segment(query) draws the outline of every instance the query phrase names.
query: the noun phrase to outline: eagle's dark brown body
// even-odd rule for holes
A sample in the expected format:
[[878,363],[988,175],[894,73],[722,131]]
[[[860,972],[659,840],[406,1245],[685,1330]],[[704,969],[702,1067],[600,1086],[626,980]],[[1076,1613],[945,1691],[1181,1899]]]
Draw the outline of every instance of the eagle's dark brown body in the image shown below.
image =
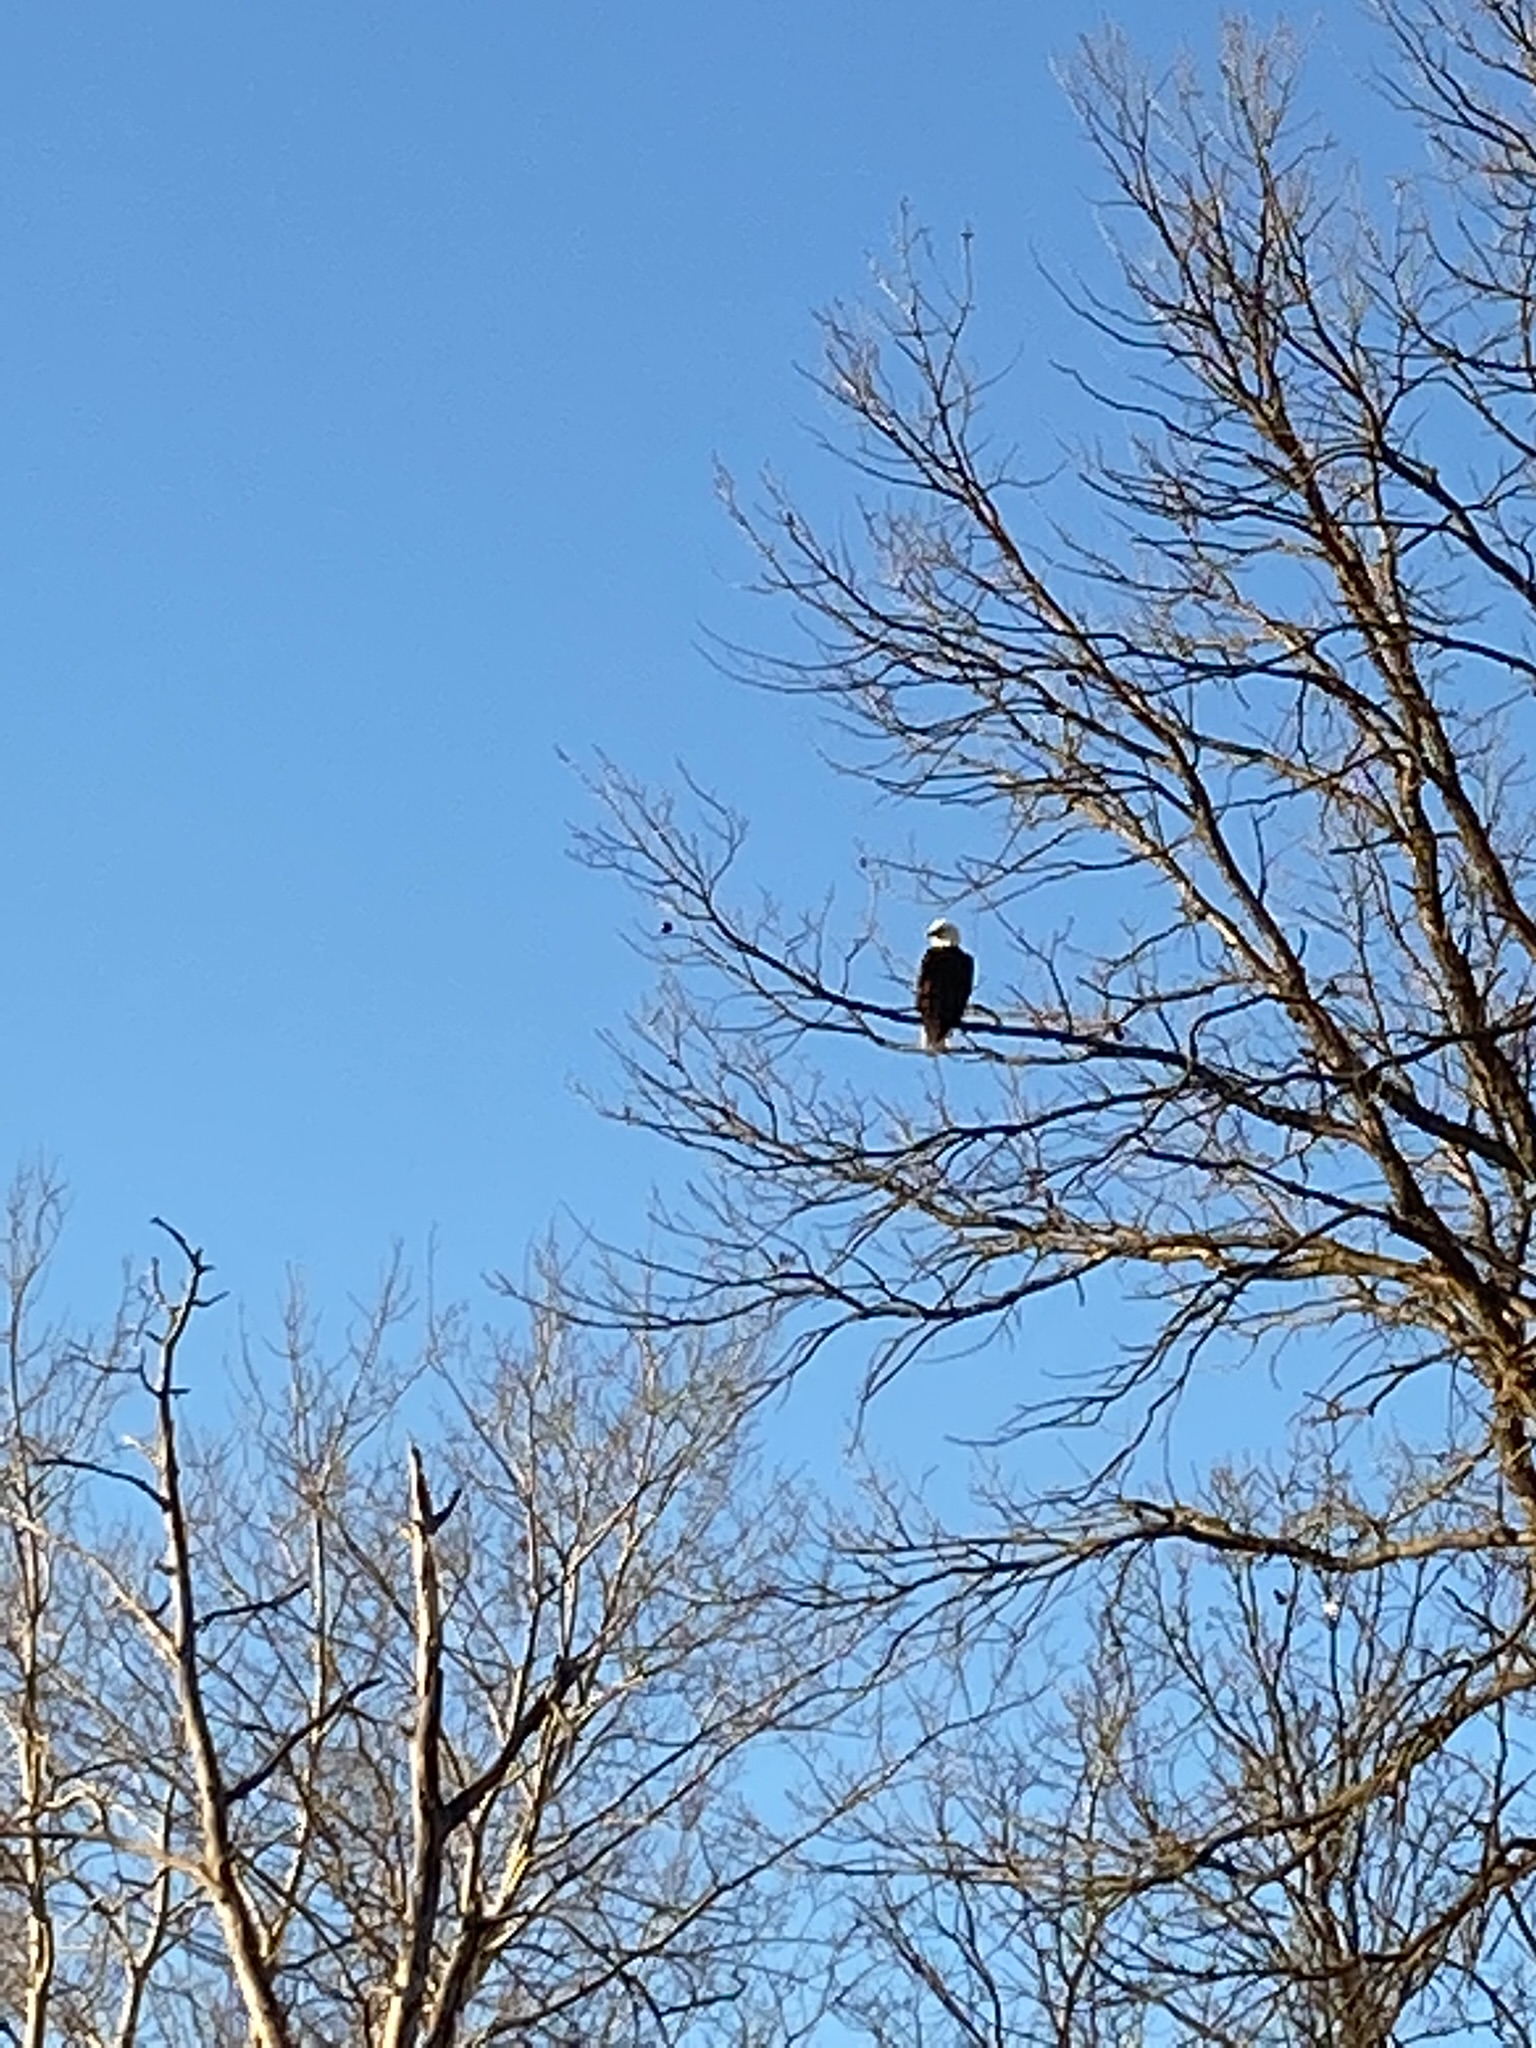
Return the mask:
[[960,946],[954,926],[942,923],[930,929],[930,943],[921,960],[916,981],[915,997],[926,1047],[934,1051],[942,1049],[951,1032],[962,1022],[974,984],[975,968],[973,957]]

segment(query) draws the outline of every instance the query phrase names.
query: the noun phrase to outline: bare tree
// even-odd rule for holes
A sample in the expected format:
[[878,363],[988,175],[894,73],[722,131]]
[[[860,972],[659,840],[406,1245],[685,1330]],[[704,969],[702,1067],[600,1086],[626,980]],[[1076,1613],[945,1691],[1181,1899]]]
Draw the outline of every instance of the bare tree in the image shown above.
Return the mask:
[[[611,823],[587,847],[667,907],[669,980],[632,1056],[630,1116],[722,1160],[690,1298],[725,1313],[766,1296],[888,1331],[890,1355],[1110,1272],[1143,1284],[1160,1308],[1153,1337],[1103,1390],[1106,1399],[1166,1381],[1212,1332],[1345,1319],[1392,1351],[1476,1363],[1519,1487],[1526,1212],[1534,1153],[1525,1056],[1531,1013],[1530,830],[1516,710],[1529,687],[1519,339],[1526,284],[1489,222],[1531,188],[1519,124],[1465,107],[1466,135],[1442,118],[1430,139],[1482,153],[1462,175],[1462,220],[1429,202],[1378,230],[1349,203],[1346,173],[1294,117],[1286,51],[1231,30],[1214,104],[1190,76],[1157,94],[1114,43],[1085,57],[1081,104],[1127,211],[1127,305],[1091,308],[1099,332],[1135,351],[1130,395],[1108,403],[1126,444],[1088,469],[1108,535],[1039,539],[1038,497],[979,429],[982,388],[964,353],[971,284],[949,294],[908,239],[880,323],[843,311],[827,318],[824,393],[852,419],[858,469],[887,488],[863,507],[865,550],[823,542],[789,504],[737,514],[812,636],[808,658],[763,666],[770,681],[819,696],[859,750],[852,766],[910,805],[933,806],[943,857],[904,868],[927,897],[976,906],[985,996],[959,1061],[897,1065],[885,1097],[836,1085],[912,1044],[907,990],[852,978],[876,948],[809,915],[750,922],[728,893],[741,824],[714,806],[693,817],[614,778]],[[843,1044],[825,1072],[811,1055],[830,1038]]]
[[[1101,1599],[1110,1559],[1145,1606],[1175,1556],[1240,1630],[1262,1567],[1322,1576],[1339,1614],[1297,1638],[1279,1609],[1241,1638],[1250,1671],[1285,1686],[1286,1794],[1223,1776],[1264,1745],[1202,1673],[1198,1601],[1145,1629],[1119,1695],[1143,1732],[1178,1679],[1184,1739],[1213,1751],[1201,1786],[1113,1753],[1122,1796],[1081,1854],[1063,1825],[1054,1844],[1103,1996],[1197,1972],[1201,1996],[1164,2006],[1197,2039],[1394,2040],[1398,2013],[1485,1974],[1483,2025],[1523,2040],[1488,1960],[1496,1926],[1523,1943],[1531,1825],[1501,1818],[1527,1773],[1536,1400],[1536,826],[1529,780],[1536,548],[1536,13],[1521,0],[1382,0],[1390,101],[1412,153],[1383,197],[1306,114],[1291,40],[1229,26],[1209,87],[1193,64],[1150,79],[1114,36],[1083,51],[1073,92],[1109,182],[1119,284],[1076,293],[1104,438],[1062,463],[999,427],[1000,393],[973,364],[970,245],[955,280],[908,231],[875,308],[828,314],[821,384],[860,484],[853,539],[821,532],[781,490],[729,506],[804,635],[796,652],[746,662],[756,682],[819,702],[841,736],[845,769],[889,795],[918,849],[869,863],[873,908],[768,909],[739,882],[743,821],[708,797],[655,795],[613,772],[586,853],[641,894],[662,976],[629,1041],[624,1114],[708,1162],[648,1280],[658,1325],[789,1310],[791,1369],[842,1332],[863,1338],[871,1391],[920,1351],[992,1344],[1017,1374],[1004,1434],[1046,1442],[1000,1485],[977,1534],[909,1530],[885,1514],[863,1540],[872,1591],[988,1617],[1017,1592],[1034,1618],[1064,1588]],[[915,1047],[910,938],[937,912],[958,918],[979,961],[978,1001],[941,1058]],[[1323,1441],[1348,1475],[1309,1522],[1239,1452],[1280,1422],[1315,1465]],[[1079,1358],[1050,1358],[1034,1332],[1052,1295],[1095,1300],[1116,1337]],[[988,1861],[935,1822],[929,1859],[957,1945]],[[1403,1819],[1445,1796],[1472,1865],[1415,1820],[1408,1906],[1384,1907]],[[952,2011],[934,2039],[1099,2041],[1113,2032],[1017,2030],[1004,2005],[975,2033]],[[1078,1432],[1072,1483],[1029,1482],[1062,1428]],[[1102,1902],[1156,1893],[1183,1873],[1174,1926]],[[1266,1818],[1256,1865],[1237,1841],[1241,1792]],[[886,1926],[902,1955],[910,1901],[886,1888]],[[1355,1890],[1321,1873],[1331,1857],[1358,1860]],[[1196,1483],[1217,1445],[1239,1477]],[[1251,1431],[1232,1374],[1264,1393]]]
[[[398,1267],[338,1351],[296,1297],[275,1355],[248,1354],[230,1386],[210,1370],[211,1265],[176,1230],[103,1341],[41,1326],[34,1305],[58,1211],[57,1190],[30,1181],[12,1205],[1,1706],[10,1751],[0,1781],[0,2002],[15,2039],[79,2043],[352,2041],[410,2048],[511,2039],[557,2048],[685,2039],[763,2039],[796,1906],[773,1873],[826,1812],[788,1804],[796,1742],[833,1717],[853,1669],[854,1631],[780,1592],[785,1556],[803,1547],[803,1506],[793,1489],[756,1470],[750,1421],[764,1386],[756,1341],[591,1344],[566,1328],[554,1274],[525,1335],[478,1337],[460,1311],[416,1311]],[[758,1798],[743,1777],[748,1757],[762,1759]]]
[[[998,2048],[1100,2048],[1172,2038],[1242,2048],[1265,2042],[1382,2048],[1453,2037],[1529,2047],[1536,2008],[1536,1809],[1530,1585],[1496,1550],[1422,1540],[1466,1531],[1470,1519],[1450,1488],[1432,1500],[1425,1473],[1383,1467],[1370,1491],[1356,1485],[1361,1450],[1309,1443],[1275,1471],[1214,1472],[1207,1497],[1155,1542],[1081,1538],[1072,1567],[1090,1600],[1071,1627],[1040,1628],[1037,1579],[1017,1543],[972,1543],[971,1574],[986,1570],[986,1603],[955,1587],[961,1541],[947,1538],[948,1572],[921,1625],[929,1648],[910,1712],[929,1732],[882,1797],[859,1807],[817,1851],[841,1909],[838,2014],[855,2035],[882,2046],[927,2039]],[[1292,1531],[1290,1556],[1232,1543],[1233,1527]],[[1370,1566],[1339,1537],[1369,1529],[1378,1554]],[[905,1566],[945,1562],[940,1546],[911,1542]],[[1392,1525],[1414,1526],[1421,1540],[1391,1552]]]

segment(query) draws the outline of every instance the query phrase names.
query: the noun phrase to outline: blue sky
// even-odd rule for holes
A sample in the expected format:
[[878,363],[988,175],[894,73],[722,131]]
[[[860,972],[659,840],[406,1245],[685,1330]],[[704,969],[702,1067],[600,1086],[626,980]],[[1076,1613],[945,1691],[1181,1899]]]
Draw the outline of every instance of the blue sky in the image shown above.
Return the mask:
[[[1051,70],[1101,10],[997,0],[565,5],[114,5],[10,9],[0,70],[2,669],[0,676],[0,1158],[45,1151],[75,1186],[75,1252],[110,1275],[159,1210],[209,1246],[238,1295],[270,1302],[291,1259],[326,1293],[363,1286],[390,1240],[438,1236],[452,1281],[511,1264],[561,1207],[621,1238],[639,1232],[647,1184],[667,1163],[590,1112],[569,1083],[604,1079],[598,1040],[643,985],[623,938],[631,907],[568,857],[585,799],[559,751],[664,775],[679,756],[754,819],[753,870],[785,896],[816,895],[848,868],[858,792],[821,781],[807,719],[721,681],[698,649],[709,629],[770,643],[790,624],[742,598],[748,565],[712,494],[715,457],[748,479],[765,462],[828,493],[808,439],[814,306],[861,290],[903,200],[943,238],[975,228],[987,337],[1017,363],[1006,402],[1043,437],[1079,424],[1047,358],[1082,348],[1038,273],[1103,265],[1091,208],[1100,183]],[[1135,39],[1169,48],[1167,12],[1137,1],[1117,12]],[[1328,57],[1358,44],[1353,11],[1339,6],[1313,28]],[[1208,48],[1215,8],[1185,6],[1176,28]]]

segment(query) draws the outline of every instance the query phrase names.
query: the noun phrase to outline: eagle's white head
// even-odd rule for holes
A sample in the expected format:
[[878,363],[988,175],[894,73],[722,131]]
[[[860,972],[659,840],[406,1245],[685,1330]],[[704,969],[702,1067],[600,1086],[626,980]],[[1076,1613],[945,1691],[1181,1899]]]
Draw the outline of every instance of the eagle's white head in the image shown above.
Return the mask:
[[958,947],[960,943],[960,933],[958,927],[952,922],[942,918],[933,922],[927,929],[926,936],[928,943],[933,946],[950,947]]

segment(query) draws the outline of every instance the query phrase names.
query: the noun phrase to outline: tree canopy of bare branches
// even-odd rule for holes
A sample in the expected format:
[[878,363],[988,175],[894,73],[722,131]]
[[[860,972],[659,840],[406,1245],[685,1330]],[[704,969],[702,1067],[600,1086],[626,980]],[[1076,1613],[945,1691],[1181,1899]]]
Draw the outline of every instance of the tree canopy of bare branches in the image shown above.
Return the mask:
[[[696,1327],[771,1308],[788,1314],[787,1368],[853,1333],[874,1390],[921,1352],[1007,1357],[1015,1460],[972,1531],[923,1524],[882,1501],[854,1543],[874,1590],[963,1644],[953,1697],[969,1695],[980,1641],[1001,1629],[1014,1679],[1056,1593],[1083,1597],[1058,1653],[1077,1671],[1093,1617],[1096,1683],[1061,1681],[1091,1729],[1070,1790],[981,1765],[964,1744],[926,1778],[926,1821],[904,1812],[845,1866],[878,1873],[885,1977],[863,2011],[873,2039],[929,2038],[889,1996],[891,1964],[921,1991],[936,2040],[1077,2043],[1135,2039],[1155,1992],[1181,2040],[1382,2043],[1432,2034],[1464,1992],[1488,2038],[1529,2039],[1530,1556],[1536,1535],[1536,823],[1530,769],[1536,702],[1536,13],[1522,0],[1381,0],[1382,96],[1402,144],[1402,176],[1376,185],[1307,109],[1305,54],[1288,35],[1229,25],[1214,62],[1151,77],[1113,34],[1084,48],[1071,87],[1104,176],[1116,281],[1074,291],[1083,346],[1067,378],[1099,411],[1099,439],[1063,454],[1008,432],[1029,366],[994,381],[976,359],[971,245],[950,265],[906,229],[874,303],[825,315],[820,380],[858,516],[824,529],[779,485],[726,498],[797,641],[739,660],[755,683],[822,707],[848,773],[886,795],[905,851],[870,860],[872,905],[786,908],[748,887],[743,820],[701,790],[658,793],[608,771],[586,854],[665,912],[656,992],[626,1040],[623,1115],[695,1155],[697,1175],[648,1274],[656,1321]],[[917,1050],[910,991],[915,936],[935,913],[957,917],[980,963],[977,1003],[943,1057]],[[1305,1497],[1251,1463],[1245,1380],[1315,1483]],[[1095,1303],[1085,1355],[1054,1358],[1037,1333],[1053,1296]],[[1075,1430],[1079,1478],[1053,1492],[1021,1445]],[[954,1976],[913,1930],[925,1884]],[[1258,1595],[1264,1572],[1294,1575],[1280,1605]],[[1017,1756],[1051,1754],[1038,1726]]]
[[[342,1343],[329,1344],[301,1296],[291,1300],[281,1341],[221,1372],[210,1261],[176,1230],[103,1333],[47,1325],[38,1302],[61,1212],[57,1188],[33,1173],[19,1181],[9,1215],[0,1603],[0,2010],[11,2041],[46,2043],[368,2043],[397,2048],[473,2043],[604,2044],[753,2038],[794,1908],[771,1878],[817,1810],[789,1807],[787,1742],[834,1718],[849,1669],[850,1630],[781,1595],[783,1560],[806,1541],[796,1492],[756,1472],[751,1420],[763,1384],[755,1343],[590,1343],[566,1329],[553,1274],[528,1330],[479,1336],[459,1311],[417,1309],[397,1267]],[[745,1781],[750,1756],[778,1792]]]
[[1125,391],[1104,400],[1116,441],[1085,470],[1097,527],[1053,532],[983,411],[984,385],[965,354],[971,283],[947,288],[910,237],[877,317],[839,310],[826,319],[823,393],[849,420],[864,545],[825,540],[784,500],[737,515],[810,638],[807,656],[759,663],[761,677],[824,702],[866,774],[909,809],[931,807],[943,858],[904,871],[922,893],[974,916],[984,984],[959,1053],[935,1062],[913,1051],[910,996],[860,932],[843,952],[831,918],[739,911],[731,889],[743,828],[719,806],[654,797],[617,777],[587,850],[668,907],[662,992],[629,1049],[630,1115],[712,1161],[705,1202],[678,1230],[667,1312],[725,1317],[762,1302],[799,1307],[810,1344],[830,1326],[859,1324],[892,1362],[967,1326],[1023,1327],[1040,1296],[1105,1283],[1140,1294],[1145,1333],[1072,1399],[1075,1414],[1164,1401],[1208,1349],[1239,1358],[1277,1332],[1326,1329],[1346,1368],[1335,1398],[1380,1402],[1417,1371],[1440,1367],[1478,1395],[1501,1480],[1522,1513],[1536,1498],[1529,1439],[1536,944],[1528,739],[1531,498],[1529,221],[1536,195],[1524,9],[1388,10],[1407,69],[1400,90],[1446,167],[1373,218],[1325,140],[1299,115],[1289,46],[1230,29],[1212,92],[1191,73],[1154,86],[1113,40],[1084,56],[1079,104],[1112,180],[1125,289],[1083,309],[1093,336],[1127,359]]
[[[1427,125],[1452,177],[1371,220],[1325,142],[1298,116],[1288,48],[1230,30],[1215,93],[1184,76],[1155,90],[1114,41],[1084,57],[1079,103],[1115,186],[1125,291],[1084,309],[1095,335],[1128,357],[1125,393],[1105,400],[1118,439],[1086,472],[1099,524],[1051,533],[1012,453],[982,427],[983,384],[965,354],[971,282],[948,287],[909,238],[878,316],[838,310],[825,320],[824,395],[848,418],[862,497],[862,548],[823,538],[785,501],[737,511],[772,589],[796,607],[812,651],[758,672],[828,705],[864,774],[909,806],[935,807],[942,860],[906,871],[925,897],[976,913],[987,1009],[974,1009],[959,1074],[911,1060],[910,1001],[865,945],[845,975],[836,931],[810,917],[749,922],[730,892],[742,828],[718,807],[683,807],[614,781],[611,820],[588,847],[668,907],[667,991],[632,1053],[630,1114],[722,1163],[691,1298],[726,1312],[764,1296],[865,1323],[899,1355],[964,1322],[1009,1317],[1042,1293],[1117,1273],[1160,1304],[1155,1335],[1105,1396],[1173,1375],[1207,1339],[1320,1315],[1370,1335],[1396,1361],[1455,1357],[1489,1388],[1511,1486],[1533,1486],[1520,1446],[1530,1191],[1536,1159],[1528,1054],[1532,1012],[1531,812],[1519,736],[1532,681],[1526,250],[1533,166],[1522,100],[1493,59],[1439,71],[1400,19],[1420,90],[1462,94]],[[1512,11],[1473,8],[1491,38]],[[826,1072],[813,1059],[829,1038],[846,1042]]]

